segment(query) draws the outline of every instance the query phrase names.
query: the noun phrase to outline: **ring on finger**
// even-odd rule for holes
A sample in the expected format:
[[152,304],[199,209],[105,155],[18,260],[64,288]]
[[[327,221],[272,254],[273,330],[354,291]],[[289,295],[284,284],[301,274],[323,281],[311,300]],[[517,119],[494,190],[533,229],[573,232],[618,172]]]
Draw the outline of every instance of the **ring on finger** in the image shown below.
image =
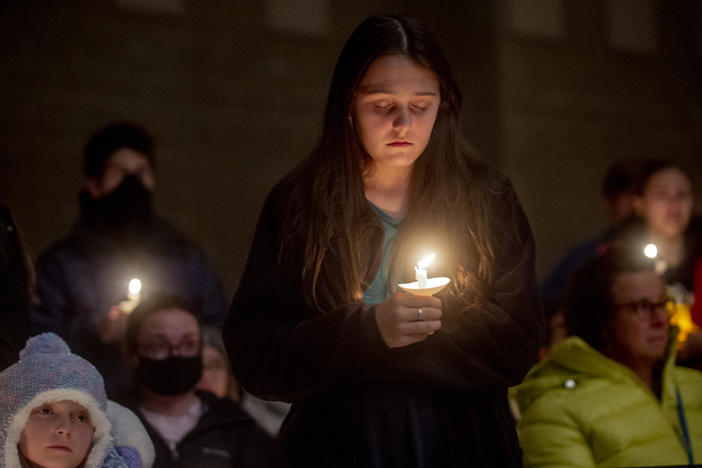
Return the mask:
[[423,312],[421,308],[418,308],[417,311],[417,316],[416,320],[419,321],[423,320]]

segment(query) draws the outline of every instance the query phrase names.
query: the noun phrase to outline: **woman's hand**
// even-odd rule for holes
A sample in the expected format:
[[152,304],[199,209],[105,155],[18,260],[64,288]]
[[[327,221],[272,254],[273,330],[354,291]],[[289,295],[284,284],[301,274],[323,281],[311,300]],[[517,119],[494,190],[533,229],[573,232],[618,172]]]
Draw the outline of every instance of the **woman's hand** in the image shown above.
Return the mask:
[[108,313],[100,318],[97,323],[98,334],[100,339],[103,344],[109,344],[118,342],[122,340],[126,333],[128,314],[118,305],[113,305],[110,309]]
[[432,296],[417,296],[403,292],[398,292],[380,304],[376,305],[375,316],[378,328],[387,346],[391,348],[402,347],[424,340],[441,327],[442,303],[440,299]]

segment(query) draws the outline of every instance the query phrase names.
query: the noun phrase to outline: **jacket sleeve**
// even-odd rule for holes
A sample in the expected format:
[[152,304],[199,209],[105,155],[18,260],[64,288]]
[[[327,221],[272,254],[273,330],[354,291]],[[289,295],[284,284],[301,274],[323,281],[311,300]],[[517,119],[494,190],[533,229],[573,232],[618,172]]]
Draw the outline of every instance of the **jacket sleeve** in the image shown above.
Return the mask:
[[525,412],[518,426],[519,441],[523,451],[523,460],[525,468],[531,467],[548,468],[558,468],[566,466],[576,468],[593,468],[597,466],[585,435],[581,430],[577,421],[573,419],[561,401],[548,393],[540,398]]
[[155,459],[155,450],[152,442],[141,420],[129,409],[113,401],[108,400],[106,415],[112,426],[112,434],[116,455],[125,460],[129,468],[136,467],[150,468],[153,464]]
[[279,236],[286,209],[285,193],[279,184],[269,195],[263,207],[248,260],[238,289],[233,299],[223,332],[225,344],[235,376],[248,392],[265,399],[289,401],[300,399],[318,392],[331,382],[350,377],[388,350],[377,328],[372,310],[358,302],[324,313],[306,305],[302,299],[302,292],[289,285],[276,284],[277,257],[280,245]]
[[520,382],[534,363],[541,343],[544,324],[534,267],[534,243],[528,221],[510,185],[501,206],[495,213],[493,221],[501,226],[499,239],[495,239],[496,248],[493,283],[488,288],[485,300],[477,306],[468,306],[450,293],[442,296],[443,307],[442,328],[425,340],[410,346],[390,350],[389,357],[379,361],[368,375],[377,377],[391,375],[426,386],[458,390],[513,386]]

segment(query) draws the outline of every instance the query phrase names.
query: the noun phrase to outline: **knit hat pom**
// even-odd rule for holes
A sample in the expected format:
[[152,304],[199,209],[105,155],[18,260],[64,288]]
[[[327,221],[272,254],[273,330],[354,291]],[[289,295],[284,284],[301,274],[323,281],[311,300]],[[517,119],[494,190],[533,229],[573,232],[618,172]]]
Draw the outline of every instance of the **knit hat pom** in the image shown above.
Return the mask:
[[70,354],[70,349],[66,343],[58,336],[54,333],[48,332],[33,337],[28,340],[24,348],[20,353],[20,360],[27,358],[33,354]]

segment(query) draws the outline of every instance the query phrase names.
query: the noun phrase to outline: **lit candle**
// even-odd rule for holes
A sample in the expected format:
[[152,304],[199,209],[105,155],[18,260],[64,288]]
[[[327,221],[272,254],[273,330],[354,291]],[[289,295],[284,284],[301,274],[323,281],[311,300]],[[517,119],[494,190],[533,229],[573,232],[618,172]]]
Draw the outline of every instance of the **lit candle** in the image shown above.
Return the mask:
[[652,243],[649,243],[644,246],[643,252],[646,257],[650,259],[654,259],[655,263],[654,265],[656,273],[661,275],[664,274],[667,268],[667,263],[664,259],[658,258],[658,249],[656,245]]
[[127,294],[128,300],[120,302],[119,306],[125,313],[130,314],[139,304],[141,299],[141,295],[142,283],[138,278],[134,278],[129,281]]
[[133,278],[128,285],[128,295],[129,299],[140,301],[140,293],[142,286],[141,281],[137,278]]
[[425,257],[420,260],[415,268],[416,275],[416,279],[418,283],[418,288],[422,289],[427,287],[427,267],[433,260],[436,254],[432,253]]

